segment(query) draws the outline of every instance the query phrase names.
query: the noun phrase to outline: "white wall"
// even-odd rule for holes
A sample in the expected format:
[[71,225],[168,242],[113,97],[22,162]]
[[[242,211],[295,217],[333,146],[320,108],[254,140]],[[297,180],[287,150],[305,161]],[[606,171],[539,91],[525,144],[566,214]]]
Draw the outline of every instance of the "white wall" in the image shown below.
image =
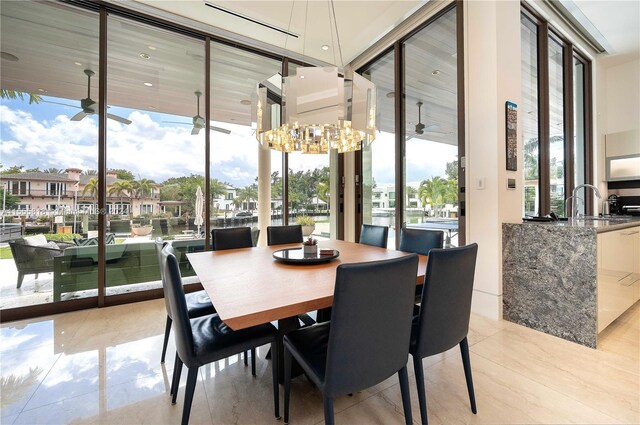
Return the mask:
[[[521,222],[522,184],[522,155],[521,124],[518,128],[518,171],[506,171],[505,136],[505,102],[510,101],[519,104],[521,91],[520,82],[521,65],[520,42],[520,4],[516,2],[490,2],[473,1],[465,3],[465,71],[467,155],[467,243],[476,242],[479,246],[472,308],[477,313],[495,318],[502,316],[502,222]],[[506,190],[506,178],[516,178],[516,190]]]
[[605,135],[630,130],[640,130],[640,57],[624,63],[607,67],[605,63],[607,56],[602,56],[595,61],[596,75],[596,94],[595,105],[596,135],[594,139],[597,155],[595,180],[601,190],[606,194],[604,151]]

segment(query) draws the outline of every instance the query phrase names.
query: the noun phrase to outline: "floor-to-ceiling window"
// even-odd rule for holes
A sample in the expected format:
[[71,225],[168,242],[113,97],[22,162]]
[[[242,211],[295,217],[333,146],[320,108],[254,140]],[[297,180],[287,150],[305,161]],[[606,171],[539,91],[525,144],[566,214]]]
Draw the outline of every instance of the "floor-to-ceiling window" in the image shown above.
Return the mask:
[[4,242],[0,248],[0,309],[6,309],[73,300],[81,300],[97,295],[97,282],[89,271],[83,278],[64,274],[70,265],[68,257],[60,257],[66,249],[76,250],[73,240],[96,226],[96,171],[98,167],[98,117],[93,110],[100,98],[98,92],[99,64],[99,15],[95,11],[78,9],[60,3],[42,2],[3,2],[1,7],[0,36],[2,53],[0,79],[1,92],[0,117],[0,183],[8,192],[3,198],[3,224],[19,229],[10,239],[18,239],[21,233],[30,244],[9,246]]
[[[211,42],[211,92],[212,130],[210,134],[211,140],[211,160],[210,164],[212,208],[211,227],[246,226],[256,227],[258,223],[258,204],[262,202],[272,203],[273,198],[263,200],[258,197],[259,155],[260,145],[255,136],[255,128],[252,128],[252,101],[255,97],[256,86],[281,71],[281,61],[258,55],[249,51],[214,42]],[[265,175],[279,181],[282,172],[272,156],[270,161],[265,162],[266,166],[274,165],[278,168],[267,170]],[[273,191],[278,191],[277,183]]]
[[[393,49],[359,69],[360,73],[378,85],[376,139],[361,155],[362,188],[360,201],[362,222],[390,226],[388,246],[398,246],[399,226],[403,226],[443,231],[447,246],[457,245],[461,237],[457,219],[462,212],[459,201],[460,137],[458,130],[459,84],[461,76],[458,67],[459,31],[458,8],[451,6],[435,16],[421,27],[394,45]],[[402,125],[397,121],[401,113]]]
[[[153,236],[176,241],[186,238],[203,229],[202,222],[198,222],[196,207],[198,188],[204,193],[205,145],[204,128],[204,81],[205,70],[203,60],[204,41],[110,14],[107,23],[107,102],[109,106],[107,117],[107,207],[110,212],[106,232],[115,235],[114,244],[107,240],[106,295],[113,295],[161,287]],[[184,263],[183,272],[186,283],[194,272]],[[179,262],[187,262],[180,254]]]
[[522,76],[524,169],[524,215],[544,215],[552,212],[559,216],[568,216],[575,207],[579,213],[592,212],[591,193],[580,193],[573,199],[568,200],[574,187],[590,181],[588,157],[591,141],[589,136],[587,119],[589,107],[587,101],[590,84],[589,69],[590,63],[581,56],[574,45],[562,37],[544,20],[525,7],[521,16]]
[[450,10],[412,36],[403,43],[404,75],[404,119],[405,125],[404,198],[395,200],[402,203],[405,226],[429,229],[445,230],[448,245],[457,245],[458,188],[457,85],[457,55],[456,8]]
[[[377,123],[378,131],[374,142],[362,150],[362,188],[361,192],[362,212],[362,223],[387,226],[395,228],[396,207],[395,192],[395,107],[394,76],[394,51],[385,54],[362,70],[362,74],[376,85],[377,101]],[[388,243],[388,247],[394,247],[395,231],[392,231]]]

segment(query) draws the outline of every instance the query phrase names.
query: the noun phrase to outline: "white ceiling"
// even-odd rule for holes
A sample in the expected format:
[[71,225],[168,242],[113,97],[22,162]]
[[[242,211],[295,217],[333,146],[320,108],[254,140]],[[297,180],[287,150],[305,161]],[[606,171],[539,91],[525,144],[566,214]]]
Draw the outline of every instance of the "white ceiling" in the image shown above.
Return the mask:
[[[288,32],[296,34],[298,38],[293,37],[207,6],[203,0],[160,1],[156,0],[134,0],[137,2],[218,28],[245,37],[294,52],[304,56],[341,66],[340,51],[337,40],[339,36],[343,62],[348,63],[425,4],[426,0],[404,0],[400,1],[380,0],[334,0],[334,4],[336,18],[334,22],[330,2],[318,0],[251,1],[233,1],[207,0],[212,4],[241,15],[273,26]],[[330,46],[327,51],[322,50],[323,45]],[[337,21],[337,36],[335,31]]]

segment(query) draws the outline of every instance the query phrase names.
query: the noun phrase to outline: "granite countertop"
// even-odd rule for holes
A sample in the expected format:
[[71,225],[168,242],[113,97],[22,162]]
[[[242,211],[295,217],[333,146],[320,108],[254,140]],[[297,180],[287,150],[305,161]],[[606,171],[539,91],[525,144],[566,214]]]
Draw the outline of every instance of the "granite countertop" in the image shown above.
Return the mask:
[[603,218],[601,217],[597,219],[591,218],[570,219],[565,221],[562,220],[553,222],[525,222],[522,224],[531,225],[551,226],[565,228],[570,228],[595,229],[597,233],[613,231],[638,226],[640,226],[640,217],[632,216],[613,216]]

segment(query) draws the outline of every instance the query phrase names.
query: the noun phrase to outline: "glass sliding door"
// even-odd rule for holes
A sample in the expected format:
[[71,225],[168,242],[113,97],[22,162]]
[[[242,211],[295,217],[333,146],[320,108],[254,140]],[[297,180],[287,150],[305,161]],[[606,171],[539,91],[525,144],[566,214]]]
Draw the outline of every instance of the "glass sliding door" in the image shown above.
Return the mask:
[[403,45],[404,99],[405,123],[404,194],[403,199],[393,196],[393,202],[401,205],[405,226],[445,231],[446,246],[458,246],[458,166],[457,59],[456,9],[453,8],[405,41]]
[[[82,249],[73,243],[97,227],[95,174],[98,167],[98,117],[91,108],[99,101],[98,82],[99,16],[95,11],[77,9],[60,3],[42,2],[3,2],[1,7],[0,34],[2,55],[0,117],[0,193],[2,205],[2,242],[10,243],[0,249],[0,308],[9,309],[97,296],[97,275],[93,269],[75,267],[74,255]],[[89,258],[90,265],[97,264],[97,256]]]
[[521,19],[522,72],[522,125],[524,166],[523,167],[524,180],[523,201],[523,216],[537,216],[539,211],[539,145],[538,122],[539,118],[538,103],[538,66],[537,55],[538,51],[537,34],[538,26],[526,16],[522,14]]
[[197,222],[196,205],[198,188],[204,193],[205,148],[204,125],[204,41],[192,38],[110,14],[108,21],[108,64],[107,177],[106,197],[107,201],[106,292],[108,296],[152,289],[161,288],[154,238],[160,237],[174,244],[185,284],[196,280],[184,253],[204,248],[203,240],[199,234],[205,228]]
[[[259,161],[261,146],[256,139],[252,122],[252,102],[254,98],[257,84],[268,79],[281,71],[282,66],[280,61],[226,45],[211,42],[211,155],[210,162],[212,206],[211,227],[228,227],[247,226],[255,228],[254,234],[263,223],[259,223],[258,209],[260,203],[265,202],[276,211],[281,207],[277,201],[271,202],[281,194],[281,167],[280,154],[267,151],[265,161]],[[271,194],[266,200],[259,196],[259,180],[262,175],[271,187]],[[266,168],[260,170],[259,164]]]
[[377,89],[377,115],[376,120],[378,131],[374,142],[362,150],[362,223],[367,224],[381,225],[390,227],[390,235],[388,241],[388,247],[395,248],[395,219],[396,215],[395,184],[395,104],[394,81],[394,53],[391,51],[361,70],[363,76],[373,82]]

